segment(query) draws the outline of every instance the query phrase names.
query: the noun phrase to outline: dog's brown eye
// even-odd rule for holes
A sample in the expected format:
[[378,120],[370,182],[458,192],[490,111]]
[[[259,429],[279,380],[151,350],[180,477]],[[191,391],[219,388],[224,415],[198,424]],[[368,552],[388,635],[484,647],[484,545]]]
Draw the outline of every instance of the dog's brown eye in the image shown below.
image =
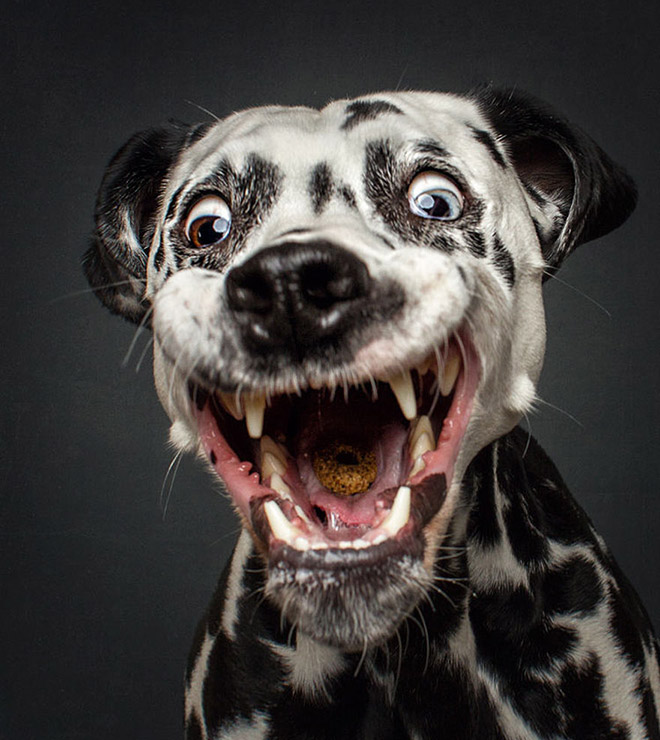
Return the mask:
[[186,236],[192,245],[197,248],[202,248],[214,245],[222,241],[228,236],[231,226],[231,212],[226,202],[218,196],[207,196],[196,203],[190,211],[186,220],[185,231]]
[[425,218],[446,221],[451,221],[459,218],[463,211],[464,202],[462,193],[454,181],[442,174],[431,171],[419,173],[411,182],[408,189],[408,198],[411,211],[418,216]]

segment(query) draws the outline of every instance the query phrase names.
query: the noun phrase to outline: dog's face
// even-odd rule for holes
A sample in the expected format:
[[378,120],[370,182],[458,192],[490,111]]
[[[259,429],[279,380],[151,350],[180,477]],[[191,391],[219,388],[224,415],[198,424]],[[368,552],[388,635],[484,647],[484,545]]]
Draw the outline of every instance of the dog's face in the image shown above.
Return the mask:
[[172,422],[171,439],[176,446],[201,453],[224,483],[243,522],[268,566],[267,594],[293,623],[312,637],[351,650],[385,640],[431,586],[437,550],[458,531],[468,509],[461,483],[467,466],[479,449],[510,429],[532,405],[545,345],[541,282],[576,244],[610,230],[623,221],[635,204],[632,184],[591,141],[527,100],[486,91],[473,97],[420,93],[382,94],[333,103],[322,110],[274,107],[249,110],[194,129],[176,126],[134,137],[112,162],[100,193],[97,213],[98,237],[87,258],[87,275],[106,305],[134,320],[152,319],[156,387]]

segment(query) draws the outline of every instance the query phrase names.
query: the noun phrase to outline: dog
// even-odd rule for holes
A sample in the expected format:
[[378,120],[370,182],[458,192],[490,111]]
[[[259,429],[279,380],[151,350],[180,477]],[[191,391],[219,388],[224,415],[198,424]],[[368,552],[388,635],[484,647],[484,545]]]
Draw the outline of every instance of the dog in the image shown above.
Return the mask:
[[97,198],[95,238],[83,261],[87,279],[109,310],[153,329],[155,385],[170,420],[173,447],[199,454],[227,489],[243,527],[195,642],[186,675],[185,726],[187,739],[469,740],[648,740],[660,738],[658,646],[643,606],[551,462],[518,423],[533,407],[546,339],[541,286],[576,246],[616,229],[634,209],[637,191],[628,175],[587,136],[540,102],[521,93],[484,87],[465,95],[399,91],[337,101],[321,108],[263,106],[193,127],[174,122],[132,137],[110,162]]

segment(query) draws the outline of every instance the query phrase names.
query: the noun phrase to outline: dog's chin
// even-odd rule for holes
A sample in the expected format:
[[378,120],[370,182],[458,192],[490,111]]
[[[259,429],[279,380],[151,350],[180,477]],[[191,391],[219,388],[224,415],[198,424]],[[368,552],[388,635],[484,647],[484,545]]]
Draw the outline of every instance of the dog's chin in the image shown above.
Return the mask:
[[346,650],[360,650],[388,639],[424,595],[432,580],[430,547],[436,547],[449,518],[448,493],[480,377],[477,355],[466,336],[451,339],[441,351],[431,351],[423,363],[379,381],[372,377],[353,384],[327,387],[323,378],[307,379],[307,389],[266,397],[265,393],[225,394],[199,381],[188,386],[201,443],[215,472],[224,482],[268,567],[266,594],[292,624],[313,638]]

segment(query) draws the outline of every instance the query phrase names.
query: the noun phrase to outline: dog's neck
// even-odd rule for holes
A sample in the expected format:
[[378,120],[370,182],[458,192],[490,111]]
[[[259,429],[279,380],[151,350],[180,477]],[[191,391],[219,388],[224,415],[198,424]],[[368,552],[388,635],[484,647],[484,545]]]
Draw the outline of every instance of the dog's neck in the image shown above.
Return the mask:
[[[261,621],[260,633],[267,634],[289,670],[292,688],[304,694],[328,693],[338,675],[362,677],[383,691],[392,703],[404,694],[417,691],[420,679],[431,668],[434,675],[446,675],[448,681],[458,681],[456,671],[465,678],[472,674],[482,643],[497,639],[497,615],[489,622],[480,605],[482,592],[487,593],[490,604],[494,589],[508,595],[519,587],[533,594],[530,579],[534,564],[545,560],[547,547],[540,533],[543,527],[530,487],[530,462],[533,476],[543,475],[559,489],[561,480],[536,444],[522,430],[518,429],[483,449],[469,467],[462,486],[462,505],[458,507],[435,564],[433,584],[386,644],[367,649],[362,653],[344,653],[338,648],[322,645],[295,631],[261,596],[264,587],[263,564],[253,551],[246,533],[239,543],[228,571],[226,584],[238,583],[239,568],[243,571],[241,594],[252,600],[248,622]],[[541,611],[532,609],[516,616],[523,630],[531,629]],[[223,626],[236,629],[236,621],[230,624],[232,611],[224,603]],[[505,480],[498,471],[507,470]]]

